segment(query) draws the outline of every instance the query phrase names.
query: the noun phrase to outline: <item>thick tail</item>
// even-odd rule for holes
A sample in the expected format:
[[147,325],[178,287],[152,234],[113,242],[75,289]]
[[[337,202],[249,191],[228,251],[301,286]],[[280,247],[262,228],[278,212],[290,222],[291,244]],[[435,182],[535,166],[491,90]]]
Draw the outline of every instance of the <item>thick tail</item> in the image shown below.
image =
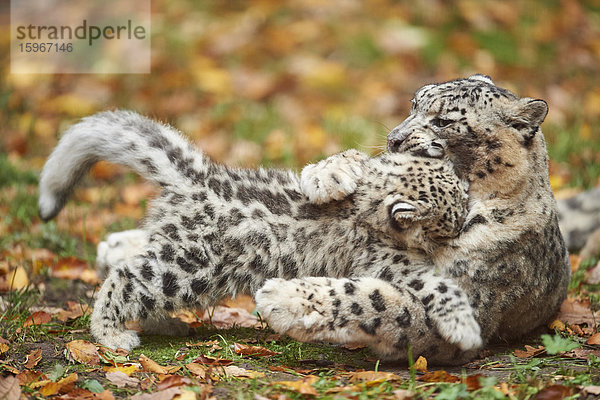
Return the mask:
[[174,186],[202,179],[205,158],[185,140],[175,129],[148,119],[136,113],[127,111],[100,112],[85,118],[66,131],[44,166],[40,179],[39,216],[46,221],[56,216],[63,207],[74,188],[87,171],[98,161],[103,160],[129,167],[148,180],[163,186]]

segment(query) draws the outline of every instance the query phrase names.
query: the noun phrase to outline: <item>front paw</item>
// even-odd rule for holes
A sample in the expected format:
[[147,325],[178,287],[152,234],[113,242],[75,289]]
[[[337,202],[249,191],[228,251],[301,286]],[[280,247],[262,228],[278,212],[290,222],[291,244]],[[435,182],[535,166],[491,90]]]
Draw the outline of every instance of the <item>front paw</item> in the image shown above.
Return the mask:
[[334,155],[315,164],[308,165],[302,170],[300,183],[302,192],[308,197],[311,202],[318,204],[324,203],[335,200],[340,200],[355,192],[358,180],[363,176],[363,163],[368,157],[364,154],[356,150],[349,150],[342,153]]
[[321,297],[317,289],[304,279],[301,285],[299,280],[286,280],[277,278],[268,280],[265,284],[255,295],[256,307],[262,318],[266,320],[270,327],[280,333],[285,333],[299,340],[310,341],[314,332],[326,328],[329,314],[326,307],[327,299],[319,300]]

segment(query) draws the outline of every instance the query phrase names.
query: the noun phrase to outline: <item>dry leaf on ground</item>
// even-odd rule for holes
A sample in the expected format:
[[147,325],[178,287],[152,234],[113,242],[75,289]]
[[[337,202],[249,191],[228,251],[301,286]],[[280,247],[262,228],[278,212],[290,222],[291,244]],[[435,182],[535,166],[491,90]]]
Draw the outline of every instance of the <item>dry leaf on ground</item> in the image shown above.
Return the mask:
[[73,390],[74,384],[78,378],[76,373],[73,373],[62,379],[57,382],[49,382],[44,385],[39,391],[41,395],[46,396],[52,396],[58,394],[64,394],[69,392]]
[[34,325],[45,324],[50,322],[52,318],[51,314],[45,311],[38,311],[33,313],[25,320],[25,321],[23,325],[24,328]]
[[5,377],[0,377],[0,399],[7,400],[19,400],[21,396],[21,389],[19,385],[19,380],[15,377],[10,375]]
[[420,355],[413,365],[413,367],[416,371],[425,373],[426,371],[427,373],[427,361],[425,357],[421,356]]
[[42,350],[40,349],[33,349],[26,357],[24,368],[31,369],[34,367],[39,363],[42,358]]
[[558,318],[559,319],[570,324],[580,324],[585,323],[589,326],[595,326],[596,321],[600,321],[600,312],[593,313],[589,306],[589,302],[576,300],[576,299],[567,298],[562,304]]
[[193,360],[193,363],[199,362],[199,363],[212,366],[224,366],[232,364],[233,362],[232,360],[222,359],[207,356],[201,355],[200,356]]
[[98,353],[96,345],[90,342],[83,340],[75,340],[66,344],[66,351],[67,358],[71,361],[76,361],[83,364],[91,366],[95,366],[100,364],[100,357]]
[[454,383],[462,381],[460,378],[447,372],[443,370],[439,370],[437,371],[429,372],[424,375],[416,378],[417,380],[425,382],[443,382]]
[[118,387],[126,387],[124,386],[136,387],[141,382],[137,378],[129,376],[125,373],[120,371],[115,371],[113,372],[107,372],[106,377],[110,382]]
[[534,357],[545,352],[545,350],[544,346],[533,347],[529,345],[525,345],[525,350],[516,349],[513,353],[516,357],[523,358]]
[[141,364],[144,371],[162,374],[169,374],[174,372],[180,369],[182,367],[176,366],[163,367],[154,361],[143,354],[140,354],[139,359],[140,364]]
[[535,398],[537,400],[560,400],[570,396],[573,394],[572,388],[566,386],[560,385],[552,385],[545,388],[538,392]]
[[63,395],[55,398],[58,400],[114,400],[114,396],[109,390],[105,390],[100,393],[95,393],[85,389],[80,388],[76,388],[71,391]]
[[196,363],[190,363],[186,365],[186,368],[194,375],[202,379],[206,378],[208,372],[208,368],[200,364]]
[[247,378],[260,378],[266,375],[262,372],[251,370],[246,369],[231,365],[232,366],[227,366],[223,367],[223,371],[224,371],[226,376],[230,377]]
[[587,341],[587,344],[594,345],[600,345],[600,332],[593,334]]
[[318,395],[318,393],[312,385],[320,379],[316,376],[310,375],[296,381],[281,381],[271,382],[270,385],[276,385],[284,387],[285,389],[293,391],[301,394],[312,395]]
[[164,390],[155,392],[153,393],[149,393],[139,394],[131,397],[131,400],[170,400],[181,393],[181,387],[173,387]]
[[251,346],[238,343],[234,343],[234,350],[236,354],[240,355],[244,355],[256,357],[269,357],[274,355],[281,354],[280,353],[273,351],[264,347],[258,346]]
[[192,382],[189,378],[178,375],[168,375],[158,379],[161,379],[157,386],[158,391],[163,390],[171,387],[175,387],[192,384]]
[[401,377],[395,374],[389,372],[377,371],[362,371],[358,372],[349,372],[349,381],[353,383],[356,382],[372,382],[395,381],[401,381],[402,379]]

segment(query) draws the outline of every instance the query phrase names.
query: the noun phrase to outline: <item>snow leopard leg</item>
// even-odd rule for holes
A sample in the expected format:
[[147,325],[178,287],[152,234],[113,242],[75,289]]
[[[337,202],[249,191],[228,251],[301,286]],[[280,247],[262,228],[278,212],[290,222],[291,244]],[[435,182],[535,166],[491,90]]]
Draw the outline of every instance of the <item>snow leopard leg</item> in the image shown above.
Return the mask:
[[[473,350],[482,344],[477,323],[469,335],[475,338],[463,343],[453,343],[440,336],[438,324],[430,319],[427,307],[410,289],[398,288],[382,280],[367,277],[352,279],[334,279],[322,277],[289,280],[271,279],[256,294],[257,309],[273,329],[304,341],[326,341],[340,343],[363,343],[369,345],[383,358],[406,359],[409,343],[415,355],[435,353],[438,346],[444,346],[449,354],[461,353],[465,350]],[[451,355],[442,356],[441,362],[452,362]]]
[[301,190],[308,197],[311,202],[319,204],[329,202],[333,200],[340,200],[355,192],[359,180],[362,176],[365,162],[370,157],[363,153],[352,149],[331,156],[314,164],[310,164],[304,167],[301,173]]
[[121,264],[111,269],[98,294],[94,307],[91,320],[91,333],[98,342],[113,349],[120,347],[128,350],[139,345],[139,339],[136,332],[125,327],[125,322],[133,320],[139,320],[145,333],[169,335],[183,335],[189,332],[187,325],[182,322],[169,317],[168,313],[182,307],[180,299],[174,295],[179,287],[177,276],[167,271],[159,274],[157,266],[157,260],[144,256],[134,257],[130,264]]

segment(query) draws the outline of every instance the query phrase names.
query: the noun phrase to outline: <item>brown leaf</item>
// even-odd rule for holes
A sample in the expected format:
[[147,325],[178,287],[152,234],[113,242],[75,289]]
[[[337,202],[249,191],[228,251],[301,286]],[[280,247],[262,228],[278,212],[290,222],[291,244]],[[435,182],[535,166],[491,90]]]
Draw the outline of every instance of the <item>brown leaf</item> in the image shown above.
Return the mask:
[[584,386],[581,391],[581,395],[585,396],[590,395],[600,395],[600,386]]
[[368,346],[363,344],[357,343],[347,343],[345,344],[344,344],[340,347],[351,351],[352,351],[360,349],[363,349],[367,347]]
[[39,311],[32,313],[25,321],[23,325],[24,328],[34,325],[37,325],[49,323],[51,321],[52,317],[48,312],[42,311]]
[[8,352],[9,348],[8,344],[2,343],[0,343],[0,355],[4,353]]
[[588,338],[587,344],[594,345],[600,345],[600,332],[593,334],[589,339]]
[[234,343],[234,350],[236,354],[240,355],[244,355],[256,357],[269,357],[275,355],[280,354],[264,347],[258,346],[251,346],[238,343]]
[[200,356],[193,360],[192,362],[197,362],[201,363],[205,365],[218,366],[224,366],[232,364],[233,362],[232,360],[220,359],[212,357],[201,355]]
[[444,382],[453,383],[460,382],[460,378],[454,375],[452,375],[443,370],[439,370],[437,371],[429,372],[424,375],[416,378],[417,380],[425,382]]
[[34,382],[43,380],[47,379],[46,375],[43,373],[39,371],[33,371],[28,370],[20,372],[17,376],[17,377],[21,386],[28,386]]
[[544,346],[533,347],[528,345],[525,345],[525,351],[518,349],[513,352],[513,353],[516,357],[523,358],[534,357],[545,352],[545,350]]
[[164,390],[168,388],[191,384],[191,380],[189,378],[183,377],[179,375],[167,375],[161,380],[157,386],[158,390]]
[[567,298],[562,304],[558,318],[562,321],[572,324],[580,324],[585,323],[589,326],[594,326],[596,322],[600,320],[600,312],[593,313],[589,306],[589,302],[579,301],[575,299]]
[[286,389],[302,394],[318,396],[318,393],[312,385],[320,379],[316,376],[310,375],[296,381],[281,381],[271,382],[270,385],[275,385],[282,386]]
[[0,399],[7,400],[19,400],[21,396],[21,389],[19,386],[19,381],[16,377],[8,375],[10,376],[2,377],[0,375]]
[[114,396],[109,390],[105,390],[100,393],[95,393],[85,389],[80,388],[76,388],[71,391],[63,395],[55,398],[57,399],[64,400],[114,400]]
[[560,385],[551,385],[538,392],[534,399],[537,400],[561,400],[573,394],[571,388],[566,386]]
[[189,347],[211,346],[212,346],[219,343],[219,341],[217,340],[211,340],[213,341],[208,341],[192,343],[186,342],[186,346]]
[[252,297],[247,295],[239,295],[234,298],[228,298],[220,303],[230,308],[236,308],[243,309],[250,313],[257,307]]
[[145,393],[136,395],[131,397],[131,400],[170,400],[181,393],[181,387],[172,387],[170,388],[152,393]]
[[76,373],[73,373],[62,379],[57,382],[49,382],[43,386],[40,390],[40,394],[44,396],[52,396],[58,394],[62,394],[70,392],[73,388],[74,384],[78,378]]
[[34,367],[39,363],[42,358],[42,350],[40,349],[35,349],[30,352],[30,354],[26,356],[25,367],[25,368],[30,369]]
[[80,363],[91,366],[95,366],[100,364],[100,357],[98,353],[96,345],[84,340],[75,340],[66,344],[66,348],[68,351],[72,359]]
[[151,359],[144,355],[140,353],[139,360],[141,365],[145,372],[151,372],[161,374],[169,374],[174,372],[182,368],[178,366],[173,366],[165,367],[161,366]]
[[208,368],[200,364],[196,363],[190,363],[186,365],[186,368],[194,375],[202,379],[205,379],[207,375],[208,369]]
[[594,355],[595,357],[600,358],[600,350],[592,350],[580,348],[575,349],[561,354],[561,357],[570,358],[575,358],[579,359],[588,360],[590,355]]
[[463,378],[463,383],[466,384],[467,388],[468,391],[472,391],[477,390],[481,388],[481,386],[479,378],[483,376],[482,374],[477,374],[468,376],[464,379]]
[[74,319],[84,315],[85,314],[90,313],[91,309],[88,304],[82,304],[78,302],[71,301],[67,301],[67,310],[61,310],[56,316],[57,319],[64,322],[70,319]]
[[107,372],[106,377],[109,381],[118,387],[126,387],[124,386],[136,387],[140,382],[138,378],[128,376],[126,373],[119,371],[115,371],[113,372]]
[[348,375],[350,376],[349,380],[351,383],[358,382],[372,382],[395,381],[402,381],[401,377],[395,374],[389,372],[377,371],[362,371],[358,372],[350,372]]

